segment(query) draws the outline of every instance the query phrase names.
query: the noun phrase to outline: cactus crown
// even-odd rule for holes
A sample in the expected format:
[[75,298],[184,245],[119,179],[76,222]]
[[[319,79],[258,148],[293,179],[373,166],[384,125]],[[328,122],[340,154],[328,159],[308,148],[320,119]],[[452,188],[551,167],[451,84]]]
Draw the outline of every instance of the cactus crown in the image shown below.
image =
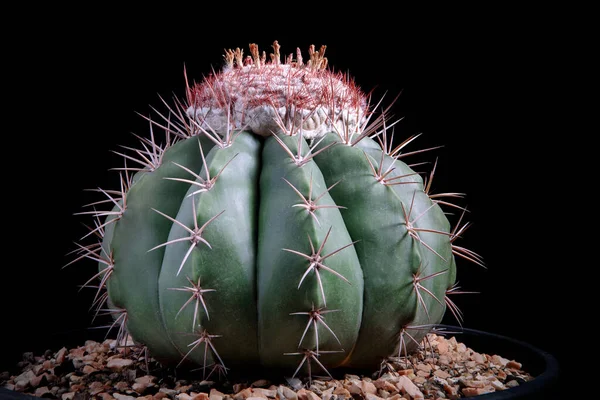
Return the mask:
[[221,134],[233,129],[245,129],[264,136],[276,133],[302,130],[302,136],[308,139],[319,138],[331,130],[346,131],[350,135],[362,133],[367,122],[368,108],[367,97],[349,76],[329,70],[324,45],[317,52],[314,45],[309,46],[309,58],[305,63],[299,48],[295,55],[289,54],[282,63],[279,44],[276,40],[272,46],[274,51],[268,60],[265,52],[260,53],[257,44],[250,44],[250,55],[245,56],[240,48],[225,50],[225,66],[221,72],[213,74],[200,83],[188,88],[187,97],[189,106],[187,113],[196,120],[202,128]]

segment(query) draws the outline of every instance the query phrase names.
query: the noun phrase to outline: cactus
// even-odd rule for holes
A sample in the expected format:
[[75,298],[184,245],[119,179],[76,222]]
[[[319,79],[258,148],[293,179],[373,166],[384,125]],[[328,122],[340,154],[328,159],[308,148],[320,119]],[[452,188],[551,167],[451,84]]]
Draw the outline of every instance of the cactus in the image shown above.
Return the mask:
[[[451,226],[440,206],[460,207],[445,199],[463,195],[459,193],[431,194],[432,173],[424,179],[401,160],[404,148],[413,138],[393,148],[385,111],[376,118],[368,98],[348,76],[329,70],[324,46],[318,51],[311,45],[306,63],[299,50],[282,61],[277,41],[269,60],[253,43],[246,58],[241,49],[226,50],[224,69],[187,88],[186,101],[176,99],[159,122],[150,119],[150,138],[141,138],[141,149],[130,149],[120,170],[120,188],[113,191],[98,189],[103,198],[82,214],[92,215],[95,223],[86,237],[100,239],[88,245],[79,244],[77,259],[90,258],[99,262],[99,270],[84,286],[98,282],[93,306],[112,314],[120,343],[129,335],[164,365],[201,366],[204,376],[257,366],[294,371],[293,375],[320,370],[328,374],[337,367],[376,368],[391,355],[408,355],[442,318],[447,307],[460,321],[461,313],[448,296],[457,291],[455,255],[482,265],[481,256],[454,243],[469,224]],[[155,131],[164,130],[165,142],[159,145]]]

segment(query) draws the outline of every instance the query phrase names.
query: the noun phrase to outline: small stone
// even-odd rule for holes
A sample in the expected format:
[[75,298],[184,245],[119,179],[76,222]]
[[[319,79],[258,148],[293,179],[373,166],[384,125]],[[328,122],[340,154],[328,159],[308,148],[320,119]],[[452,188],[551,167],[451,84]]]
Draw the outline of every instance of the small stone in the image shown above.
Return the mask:
[[387,398],[387,400],[407,400],[407,399],[399,394],[396,394],[392,396]]
[[409,375],[414,373],[413,369],[405,369],[397,371],[398,375],[402,376],[405,375]]
[[303,400],[321,400],[321,398],[311,391],[310,391],[303,388],[297,392],[298,399]]
[[322,400],[329,400],[333,397],[333,393],[334,387],[330,387],[322,392],[321,397]]
[[98,397],[99,397],[103,400],[113,400],[116,398],[111,395],[111,394],[104,392],[100,393],[99,392]]
[[176,390],[164,387],[159,389],[159,393],[163,393],[170,397],[174,397],[177,393],[177,391]]
[[446,355],[440,355],[439,360],[438,358],[439,364],[449,366],[451,363],[451,358]]
[[365,399],[368,400],[383,400],[383,398],[371,393],[366,393],[365,395]]
[[143,394],[146,390],[148,388],[148,384],[144,383],[135,383],[132,385],[132,389],[136,392],[140,394]]
[[201,392],[203,393],[192,393],[192,400],[207,400],[209,399],[209,395],[207,393]]
[[345,383],[344,386],[348,391],[349,393],[358,395],[362,394],[361,382],[357,379],[351,379],[350,381]]
[[321,381],[313,380],[312,383],[309,388],[306,388],[311,391],[312,391],[319,396],[321,396],[323,390],[325,390],[327,386],[326,385],[325,383]]
[[399,390],[406,393],[414,399],[423,399],[424,397],[423,393],[419,389],[410,379],[405,376],[401,376],[397,384]]
[[37,364],[39,365],[35,365],[32,367],[32,371],[33,371],[35,375],[39,375],[42,370],[43,370],[43,365],[41,364]]
[[498,378],[499,379],[504,381],[505,379],[506,381],[507,375],[503,370],[499,370],[501,371],[498,371],[496,375]]
[[258,388],[256,387],[252,389],[253,396],[254,395],[258,397],[269,398],[275,398],[277,394],[276,390],[271,390],[262,388]]
[[177,385],[176,388],[177,391],[182,392],[188,392],[192,387],[192,385]]
[[373,383],[377,389],[384,390],[389,392],[393,392],[397,390],[397,388],[393,383],[388,380],[384,380],[380,378],[380,379],[377,380],[373,382]]
[[210,391],[209,396],[209,400],[223,400],[224,395],[225,397],[224,393],[221,392],[214,388],[213,387]]
[[28,386],[29,385],[28,382],[24,381],[16,381],[14,385],[14,390],[17,391],[21,392],[25,390]]
[[38,388],[37,388],[34,393],[35,396],[37,397],[41,397],[46,394],[50,393],[50,391],[48,387],[47,386],[43,386]]
[[247,396],[246,400],[250,400],[254,399],[259,400],[267,400],[267,397],[263,395],[260,393],[256,393],[252,392],[252,393],[248,398]]
[[438,342],[437,349],[439,354],[442,355],[446,354],[449,350],[449,346],[447,341],[443,340],[445,341],[442,341]]
[[519,382],[516,380],[511,380],[505,383],[505,385],[506,387],[511,388],[518,386],[519,386]]
[[364,380],[361,383],[363,394],[371,393],[369,394],[375,394],[377,393],[377,389],[375,385],[371,382]]
[[339,397],[348,398],[352,397],[352,395],[345,387],[340,385],[334,389],[333,394],[338,396]]
[[92,373],[97,372],[98,370],[90,365],[85,365],[82,370],[83,373],[87,375],[91,374]]
[[469,379],[460,379],[460,382],[463,386],[471,388],[482,388],[485,386],[485,382],[479,380]]
[[425,377],[420,376],[416,376],[413,380],[412,378],[412,382],[416,384],[423,384],[428,381],[427,380]]
[[522,368],[522,364],[517,362],[513,360],[511,360],[506,364],[506,368],[516,369],[519,370]]
[[67,351],[66,347],[62,347],[56,354],[55,361],[56,359],[56,364],[59,365],[63,363],[65,359],[67,352]]
[[145,375],[137,378],[135,378],[135,382],[138,383],[145,384],[149,386],[155,385],[154,384],[154,382],[157,378],[155,376],[149,375]]
[[297,394],[293,390],[286,386],[282,385],[280,385],[277,390],[278,394],[284,399],[292,400],[296,400],[297,398]]
[[130,359],[114,358],[108,361],[106,365],[107,368],[115,370],[120,370],[133,364],[133,360]]
[[61,395],[61,400],[72,400],[74,398],[75,394],[75,392],[66,392]]
[[422,370],[418,370],[416,373],[417,376],[421,377],[426,378],[430,376],[430,373]]
[[252,389],[250,388],[244,388],[244,389],[236,393],[233,397],[235,400],[242,400],[247,399],[247,398],[252,396]]
[[32,379],[36,377],[35,373],[31,370],[27,370],[29,371],[24,372],[16,377],[14,380],[15,384],[20,385],[24,387],[28,385]]
[[454,336],[447,340],[448,345],[449,344],[450,349],[456,349],[458,343],[456,337],[455,338]]
[[484,394],[493,392],[493,389],[491,390],[484,388],[464,388],[463,387],[462,392],[465,397],[470,397],[482,395]]
[[47,384],[49,380],[47,378],[48,374],[44,372],[44,374],[31,378],[30,382],[30,386],[35,387],[48,385]]
[[83,357],[85,353],[85,348],[83,347],[80,347],[76,348],[69,350],[69,357],[71,360],[84,358]]
[[509,360],[506,359],[498,355],[493,355],[492,358],[492,362],[497,365],[504,367],[508,364]]
[[98,381],[94,381],[96,382],[92,382],[89,386],[89,391],[92,396],[93,396],[104,391],[105,390],[104,387],[103,383]]
[[113,396],[115,399],[120,400],[134,400],[137,398],[135,397],[118,393],[114,393]]
[[482,365],[486,363],[486,358],[479,353],[475,353],[477,352],[473,353],[471,357],[473,361],[474,361],[478,364],[480,364]]
[[85,391],[86,387],[85,385],[81,384],[73,384],[71,385],[70,386],[70,391],[77,392],[81,392]]
[[506,389],[505,385],[498,380],[496,379],[495,379],[490,382],[490,383],[492,387],[496,390],[504,390]]
[[130,386],[127,382],[123,381],[120,381],[115,384],[114,383],[114,388],[118,391],[125,392],[128,388],[129,390]]
[[418,371],[431,372],[432,368],[431,365],[424,363],[421,363],[417,364],[416,368]]
[[451,375],[445,371],[440,369],[433,372],[433,375],[439,378],[446,379],[450,377]]
[[265,379],[259,379],[261,380],[254,381],[251,386],[256,387],[263,388],[261,387],[266,387],[270,385],[270,381],[269,381]]

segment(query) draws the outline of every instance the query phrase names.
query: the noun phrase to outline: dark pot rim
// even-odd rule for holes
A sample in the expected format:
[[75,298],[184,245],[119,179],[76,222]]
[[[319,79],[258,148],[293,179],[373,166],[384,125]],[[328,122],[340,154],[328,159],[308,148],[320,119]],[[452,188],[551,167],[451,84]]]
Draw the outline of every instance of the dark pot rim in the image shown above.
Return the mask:
[[[523,364],[523,369],[535,377],[534,379],[515,387],[505,390],[477,396],[470,398],[485,400],[544,399],[554,398],[558,388],[559,370],[559,363],[553,355],[541,349],[526,342],[509,337],[479,330],[450,325],[438,324],[436,328],[440,334],[456,335],[468,347],[480,353],[497,354],[508,359],[514,359]],[[0,399],[22,400],[27,399],[40,399],[35,397],[0,387]]]

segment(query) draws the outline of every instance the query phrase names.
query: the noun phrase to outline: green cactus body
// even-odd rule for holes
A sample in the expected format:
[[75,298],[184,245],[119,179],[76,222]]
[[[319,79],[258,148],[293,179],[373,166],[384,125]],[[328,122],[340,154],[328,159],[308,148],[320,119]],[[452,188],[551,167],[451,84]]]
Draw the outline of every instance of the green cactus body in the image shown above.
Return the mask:
[[[227,52],[228,69],[188,92],[188,110],[177,110],[182,125],[172,129],[177,138],[130,181],[124,180],[121,197],[108,195],[114,206],[95,230],[103,236],[100,248],[82,247],[89,257],[101,260],[98,276],[108,292],[104,299],[136,343],[146,346],[154,357],[165,364],[200,364],[206,374],[256,366],[296,371],[310,366],[328,371],[337,367],[377,368],[388,356],[411,351],[446,311],[447,295],[456,281],[454,234],[438,203],[430,197],[420,176],[363,132],[368,113],[364,96],[352,83],[328,72],[323,52],[312,51],[308,64],[265,63],[252,46],[253,64],[242,60],[240,50]],[[243,94],[248,76],[267,77],[262,68],[288,79],[280,107],[258,102],[262,95],[251,91],[258,106],[246,110],[250,121],[237,116],[231,93]],[[319,103],[299,99],[312,79],[324,82]],[[479,260],[473,252],[458,254]],[[145,155],[158,152],[145,146]],[[276,43],[274,61],[280,56]],[[297,78],[298,70],[307,76]]]
[[[339,365],[351,351],[357,338],[362,314],[363,280],[360,265],[347,230],[339,210],[327,192],[327,187],[318,167],[313,160],[300,167],[293,161],[273,136],[265,140],[260,186],[261,196],[259,233],[258,286],[259,326],[261,360],[265,365],[281,367],[290,366],[298,363],[297,357],[282,357],[282,348],[287,353],[294,353],[299,349],[317,349],[336,353],[323,353],[323,358],[328,364]],[[312,212],[302,207],[294,207],[310,197],[314,198],[323,194],[316,206],[323,206]],[[311,310],[320,310],[324,322],[314,321],[302,340],[302,335],[311,318]],[[297,138],[284,136],[280,139],[294,153],[298,152]],[[301,139],[302,149],[309,149],[305,142]],[[316,253],[321,257],[322,261],[310,256]],[[306,314],[289,315],[302,312]],[[290,291],[295,295],[289,296]]]

